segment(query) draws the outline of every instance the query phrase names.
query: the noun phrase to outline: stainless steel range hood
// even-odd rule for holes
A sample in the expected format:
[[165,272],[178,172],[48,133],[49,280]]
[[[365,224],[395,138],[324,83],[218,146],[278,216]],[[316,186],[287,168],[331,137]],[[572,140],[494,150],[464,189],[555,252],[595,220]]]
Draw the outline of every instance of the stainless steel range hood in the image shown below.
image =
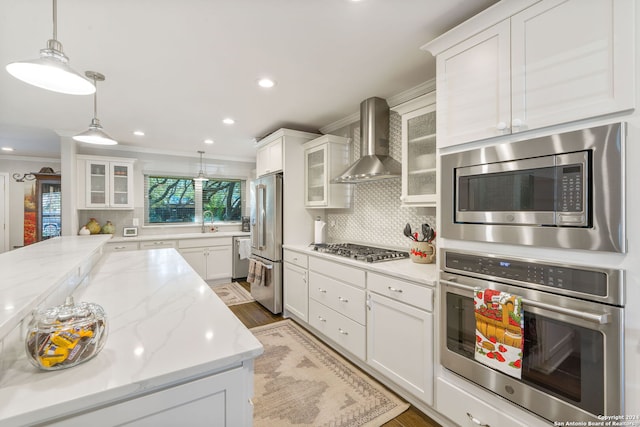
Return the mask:
[[360,158],[345,171],[332,181],[336,183],[357,183],[385,179],[396,178],[400,176],[401,166],[399,162],[389,156],[389,108],[387,103],[384,99],[374,97],[364,100],[360,105],[360,115],[361,143]]

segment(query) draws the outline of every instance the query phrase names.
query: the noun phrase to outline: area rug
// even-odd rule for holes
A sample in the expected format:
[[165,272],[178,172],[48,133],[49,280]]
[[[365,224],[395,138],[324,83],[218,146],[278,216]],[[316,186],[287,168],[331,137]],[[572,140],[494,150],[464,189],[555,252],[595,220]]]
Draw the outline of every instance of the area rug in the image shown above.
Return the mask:
[[210,285],[211,289],[218,295],[227,306],[242,304],[254,301],[250,293],[243,288],[240,284],[236,282],[226,284]]
[[379,426],[404,412],[410,406],[368,377],[349,362],[289,319],[250,329],[264,346],[264,353],[256,359],[254,389],[254,425],[258,427],[313,426],[351,427],[360,426]]

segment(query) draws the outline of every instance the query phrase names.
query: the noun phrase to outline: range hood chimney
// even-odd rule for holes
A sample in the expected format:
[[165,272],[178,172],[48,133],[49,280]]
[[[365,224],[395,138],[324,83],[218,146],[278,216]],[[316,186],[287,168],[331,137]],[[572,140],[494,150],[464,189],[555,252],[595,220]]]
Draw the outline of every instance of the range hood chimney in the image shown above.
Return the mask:
[[401,166],[399,162],[389,156],[389,108],[386,100],[376,97],[365,99],[360,105],[360,121],[361,143],[360,158],[345,171],[332,181],[336,183],[357,183],[385,179],[396,178],[400,176]]

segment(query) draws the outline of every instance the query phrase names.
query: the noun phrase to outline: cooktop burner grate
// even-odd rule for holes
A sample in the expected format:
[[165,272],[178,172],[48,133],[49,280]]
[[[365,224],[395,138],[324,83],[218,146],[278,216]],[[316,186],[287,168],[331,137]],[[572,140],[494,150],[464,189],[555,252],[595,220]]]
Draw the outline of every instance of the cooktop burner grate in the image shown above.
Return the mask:
[[396,260],[410,257],[407,252],[398,251],[375,247],[348,243],[335,243],[333,244],[314,244],[314,250],[323,253],[327,253],[350,258],[370,263]]

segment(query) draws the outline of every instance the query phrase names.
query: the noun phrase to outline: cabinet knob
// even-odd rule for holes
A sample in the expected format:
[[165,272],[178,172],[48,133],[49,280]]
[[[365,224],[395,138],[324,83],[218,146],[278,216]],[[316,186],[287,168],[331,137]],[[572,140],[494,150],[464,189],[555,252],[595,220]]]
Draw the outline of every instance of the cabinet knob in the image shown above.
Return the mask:
[[502,122],[498,122],[496,126],[496,129],[500,131],[504,131],[507,130],[507,126],[506,122],[500,121]]
[[521,119],[513,119],[512,122],[512,128],[517,131],[523,126],[523,123]]

